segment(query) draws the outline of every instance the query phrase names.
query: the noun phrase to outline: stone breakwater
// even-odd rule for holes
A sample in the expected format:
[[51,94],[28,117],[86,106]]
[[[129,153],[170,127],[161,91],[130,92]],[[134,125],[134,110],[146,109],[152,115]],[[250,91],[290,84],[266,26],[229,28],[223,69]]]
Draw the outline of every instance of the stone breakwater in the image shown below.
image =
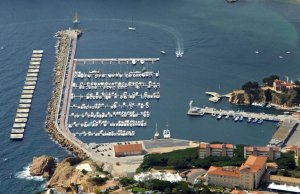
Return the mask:
[[[61,97],[63,90],[63,83],[65,80],[65,73],[67,68],[68,62],[68,58],[73,37],[69,34],[70,29],[65,31],[60,31],[55,34],[58,40],[57,51],[56,61],[54,69],[54,73],[53,88],[52,97],[48,107],[48,113],[46,121],[45,126],[55,141],[57,141],[60,145],[64,147],[70,151],[82,160],[88,157],[87,156],[86,153],[72,142],[66,138],[59,128],[57,121],[57,119],[59,112]],[[79,33],[81,32],[76,32]]]

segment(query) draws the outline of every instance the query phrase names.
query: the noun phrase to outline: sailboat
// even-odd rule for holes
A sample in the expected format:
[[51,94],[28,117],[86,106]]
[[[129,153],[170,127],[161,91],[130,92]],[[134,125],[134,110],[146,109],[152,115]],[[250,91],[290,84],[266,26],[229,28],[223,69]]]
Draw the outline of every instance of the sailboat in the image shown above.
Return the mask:
[[156,125],[156,131],[154,135],[154,139],[158,139],[159,138],[159,134],[157,128],[157,122]]
[[133,31],[137,30],[133,27],[133,17],[132,19],[131,26],[128,27],[128,30]]
[[76,11],[73,19],[73,24],[79,24],[80,22],[78,18],[78,13]]

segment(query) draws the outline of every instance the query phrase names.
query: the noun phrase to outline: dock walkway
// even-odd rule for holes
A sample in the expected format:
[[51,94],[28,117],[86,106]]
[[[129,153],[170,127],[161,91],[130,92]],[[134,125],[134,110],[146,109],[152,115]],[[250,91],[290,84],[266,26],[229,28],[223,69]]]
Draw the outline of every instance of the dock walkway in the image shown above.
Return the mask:
[[23,90],[19,101],[19,105],[17,111],[15,119],[13,126],[11,130],[10,139],[15,140],[22,140],[24,135],[25,130],[28,119],[29,111],[30,113],[31,104],[37,80],[43,53],[43,50],[33,50],[31,59],[30,63],[24,84]]
[[275,121],[277,122],[282,121],[289,120],[297,122],[300,122],[300,121],[299,117],[295,117],[291,115],[280,115],[261,113],[248,112],[242,111],[226,110],[218,109],[210,107],[198,108],[200,107],[192,107],[190,103],[190,107],[187,113],[188,115],[195,116],[200,116],[206,114],[224,115],[223,116],[229,115],[230,117],[237,116],[243,116],[244,118],[261,119],[269,121]]
[[77,64],[81,63],[86,64],[86,63],[90,64],[90,63],[94,64],[95,63],[99,63],[103,64],[105,62],[110,62],[108,63],[117,62],[119,63],[124,62],[122,63],[126,62],[126,64],[135,64],[139,62],[139,63],[143,64],[145,62],[150,62],[155,63],[153,62],[159,61],[159,58],[96,58],[92,59],[86,58],[88,59],[74,59],[74,63],[75,61]]

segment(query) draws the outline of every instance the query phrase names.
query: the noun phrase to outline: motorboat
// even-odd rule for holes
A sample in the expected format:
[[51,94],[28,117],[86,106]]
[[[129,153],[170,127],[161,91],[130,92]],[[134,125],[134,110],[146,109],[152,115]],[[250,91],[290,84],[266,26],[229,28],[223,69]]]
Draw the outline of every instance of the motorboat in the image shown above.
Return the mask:
[[167,53],[163,50],[159,51],[161,52],[161,54],[165,55]]
[[168,139],[171,138],[170,130],[168,128],[168,124],[167,122],[166,128],[167,129],[163,130],[163,137],[164,139]]

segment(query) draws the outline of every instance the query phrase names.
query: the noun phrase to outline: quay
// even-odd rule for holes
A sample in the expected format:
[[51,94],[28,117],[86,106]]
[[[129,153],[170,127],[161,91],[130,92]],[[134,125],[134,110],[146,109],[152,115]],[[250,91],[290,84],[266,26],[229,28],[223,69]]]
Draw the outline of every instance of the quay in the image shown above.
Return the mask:
[[21,140],[23,139],[26,126],[28,119],[29,111],[30,113],[31,104],[37,80],[43,53],[43,50],[33,50],[30,63],[26,77],[24,84],[24,85],[21,96],[19,101],[19,105],[17,111],[15,119],[13,126],[11,130],[10,139],[15,140]]
[[126,64],[132,63],[133,64],[137,64],[135,63],[140,62],[142,65],[145,62],[149,62],[153,63],[160,60],[158,59],[160,58],[96,58],[92,59],[88,58],[90,59],[74,59],[74,62],[77,63],[81,63],[86,64],[86,63],[90,64],[99,63],[99,62],[103,64],[105,62],[110,62],[108,63],[117,62],[119,63],[124,62],[122,63],[126,62]]
[[278,122],[288,120],[299,122],[300,122],[300,121],[299,117],[295,117],[291,115],[279,115],[262,113],[246,112],[242,111],[226,110],[218,109],[210,107],[198,108],[200,107],[193,107],[192,104],[193,102],[191,101],[189,105],[190,105],[189,109],[187,113],[188,115],[193,116],[203,116],[204,114],[229,116],[229,117],[240,116],[245,117],[243,118],[260,119],[268,121],[273,121]]
[[270,147],[271,146],[275,146],[284,147],[290,139],[294,133],[297,128],[299,127],[299,123],[298,123],[294,121],[286,120],[282,122],[277,126],[279,126],[277,130],[274,134],[272,138],[269,142]]
[[220,119],[224,116],[228,118],[230,117],[237,118],[235,117],[244,118],[249,118],[248,122],[253,122],[255,119],[257,123],[259,120],[263,120],[279,122],[277,123],[278,128],[269,142],[269,146],[276,146],[283,147],[289,145],[295,144],[300,145],[299,136],[300,138],[300,117],[292,115],[280,115],[260,113],[246,112],[242,111],[226,110],[216,109],[211,107],[207,107],[201,108],[192,106],[193,101],[190,101],[189,105],[189,109],[187,114],[191,116],[202,116],[206,114],[209,114],[213,116],[218,116],[218,119]]

